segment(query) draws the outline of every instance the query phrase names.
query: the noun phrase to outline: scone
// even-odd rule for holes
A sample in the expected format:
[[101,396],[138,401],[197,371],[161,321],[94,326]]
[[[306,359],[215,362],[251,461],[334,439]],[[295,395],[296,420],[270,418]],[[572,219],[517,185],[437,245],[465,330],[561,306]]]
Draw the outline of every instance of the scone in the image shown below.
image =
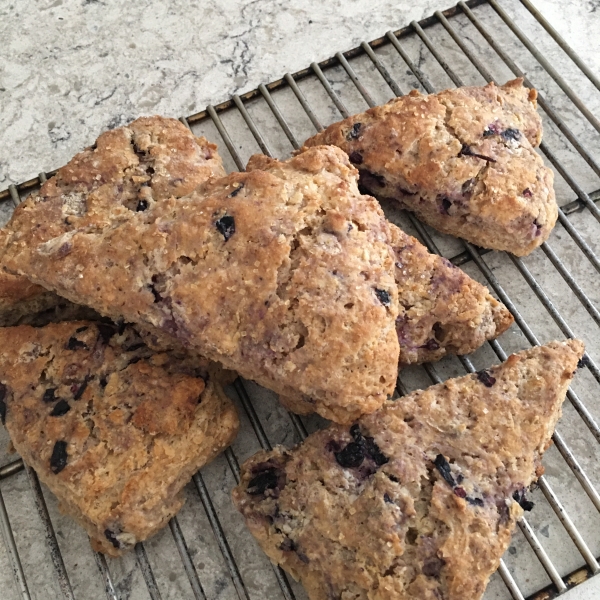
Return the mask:
[[[44,235],[57,235],[92,223],[80,211],[78,205],[86,195],[95,194],[102,197],[106,207],[112,202],[122,208],[121,203],[134,204],[137,211],[150,202],[186,194],[210,177],[224,176],[225,172],[215,145],[202,138],[197,138],[178,120],[155,116],[137,119],[129,125],[102,134],[94,146],[77,155],[50,180],[43,185],[37,196],[40,206],[53,206],[52,198],[62,197],[65,203],[64,220],[51,221],[57,214],[48,214],[48,222],[44,222]],[[21,276],[0,272],[0,326],[43,323],[43,321],[88,318],[86,312],[53,293]],[[8,235],[4,230],[0,230],[0,246],[6,245]]]
[[303,443],[291,451],[279,447],[270,452],[260,452],[243,464],[240,484],[233,492],[234,503],[244,516],[246,524],[269,557],[303,583],[311,600],[349,599],[358,600],[479,600],[507,547],[517,519],[533,505],[525,497],[527,487],[542,473],[541,458],[550,441],[570,381],[583,353],[583,344],[577,340],[554,342],[513,355],[501,365],[389,401],[376,412],[347,427],[335,425],[311,435]]
[[[377,409],[394,390],[399,353],[395,324],[398,313],[398,297],[388,223],[376,199],[358,193],[357,172],[342,151],[333,147],[313,148],[283,163],[262,156],[252,159],[248,171],[210,180],[185,197],[153,202],[139,197],[145,188],[104,186],[89,194],[59,193],[58,182],[19,205],[7,227],[10,236],[2,262],[10,271],[28,277],[74,302],[94,308],[103,315],[155,328],[177,339],[181,344],[283,395],[305,394],[315,402],[316,410],[325,417],[344,419],[344,411],[367,413]],[[115,202],[114,194],[123,194],[123,202]]]
[[334,124],[305,142],[307,147],[331,143],[345,150],[361,173],[361,185],[375,196],[395,199],[425,222],[442,232],[461,237],[481,247],[508,251],[518,256],[527,255],[547,239],[557,220],[557,207],[553,187],[553,175],[533,148],[540,143],[542,134],[541,120],[536,111],[536,92],[523,87],[521,78],[499,87],[492,83],[482,87],[465,87],[425,96],[416,91]]
[[131,327],[120,329],[113,324],[81,321],[53,324],[40,328],[25,326],[0,329],[0,413],[16,449],[59,500],[61,508],[87,530],[94,549],[115,557],[157,532],[183,505],[182,489],[196,471],[228,446],[236,435],[239,425],[236,409],[209,374],[211,365],[165,353],[153,353]]
[[[513,323],[513,317],[506,307],[491,296],[487,288],[474,280],[446,259],[432,254],[417,240],[390,222],[390,243],[395,255],[395,272],[399,303],[396,329],[400,348],[399,367],[435,361],[448,354],[470,354],[487,340],[495,338],[504,332]],[[310,398],[297,396],[292,398],[280,396],[281,403],[296,414],[309,414],[315,412],[315,404]],[[362,413],[345,411],[344,420],[333,419],[337,422],[349,422],[360,417]]]

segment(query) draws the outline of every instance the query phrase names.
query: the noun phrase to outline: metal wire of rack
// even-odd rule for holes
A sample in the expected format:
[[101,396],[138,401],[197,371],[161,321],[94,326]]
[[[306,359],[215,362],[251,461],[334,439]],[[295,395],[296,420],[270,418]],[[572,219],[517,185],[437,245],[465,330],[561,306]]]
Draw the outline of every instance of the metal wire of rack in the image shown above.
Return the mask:
[[[418,87],[429,94],[445,87],[505,80],[511,76],[525,76],[526,84],[540,89],[539,103],[547,130],[540,152],[557,175],[556,188],[561,208],[556,230],[540,250],[525,259],[479,249],[468,243],[437,234],[411,216],[384,202],[389,217],[420,239],[432,252],[444,255],[487,284],[515,316],[515,326],[499,340],[492,341],[476,353],[402,371],[397,384],[397,394],[469,372],[506,358],[507,353],[557,337],[581,337],[588,343],[582,371],[570,389],[564,415],[554,436],[554,447],[544,457],[547,474],[541,477],[535,493],[536,511],[521,520],[514,541],[489,586],[485,599],[550,600],[599,572],[600,538],[600,469],[596,464],[600,455],[600,411],[594,404],[600,382],[598,328],[600,324],[600,260],[598,255],[600,166],[595,157],[600,150],[600,122],[572,89],[576,85],[590,90],[590,96],[600,104],[589,84],[600,92],[600,81],[528,0],[506,0],[503,7],[495,0],[471,0],[330,58],[181,120],[194,131],[219,142],[228,168],[243,170],[247,156],[257,150],[272,156],[284,156],[325,125]],[[317,418],[301,418],[282,410],[271,393],[239,378],[230,391],[240,407],[242,434],[223,455],[194,476],[186,491],[189,502],[157,537],[137,546],[132,556],[114,561],[91,551],[83,538],[73,551],[70,536],[76,537],[77,529],[58,514],[53,497],[44,492],[34,472],[19,460],[7,460],[0,468],[0,526],[5,546],[0,546],[0,563],[11,571],[0,582],[3,598],[123,598],[268,599],[302,600],[306,593],[279,568],[270,564],[254,544],[228,500],[229,490],[239,479],[239,462],[261,447],[299,442],[323,423]],[[53,173],[44,174],[0,193],[0,201],[18,202]],[[551,64],[552,52],[564,53],[576,67],[564,79]],[[533,31],[545,48],[541,52],[524,32],[525,27]],[[21,514],[32,499],[34,509],[24,520]],[[43,555],[49,566],[30,564]],[[36,554],[28,548],[38,543]]]

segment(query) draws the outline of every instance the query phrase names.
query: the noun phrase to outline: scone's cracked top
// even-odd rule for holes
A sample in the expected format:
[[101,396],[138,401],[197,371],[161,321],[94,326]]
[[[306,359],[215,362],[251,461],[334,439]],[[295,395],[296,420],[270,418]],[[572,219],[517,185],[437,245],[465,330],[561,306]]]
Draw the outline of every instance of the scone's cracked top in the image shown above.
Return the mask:
[[335,425],[312,435],[292,451],[280,447],[270,452],[260,452],[243,464],[241,480],[233,494],[234,502],[243,515],[250,530],[270,558],[303,582],[311,600],[350,598],[358,600],[478,600],[507,547],[517,518],[532,507],[526,489],[543,471],[540,458],[550,442],[565,394],[584,349],[581,341],[552,342],[512,356],[501,365],[386,402],[381,409],[349,426]]
[[[123,210],[123,205],[144,211],[152,202],[172,196],[180,196],[189,193],[208,178],[226,174],[215,146],[203,138],[197,138],[178,120],[160,117],[143,117],[126,126],[102,134],[94,145],[77,155],[40,189],[29,202],[42,203],[48,219],[40,220],[40,238],[56,237],[78,227],[97,225],[98,214],[84,210],[87,195],[94,194],[105,210]],[[24,277],[1,272],[0,277],[0,322],[3,326],[20,324],[23,316],[43,311],[66,302],[42,287],[34,284]],[[0,229],[0,247],[7,242],[7,233]],[[60,206],[53,202],[54,198],[63,198]]]
[[153,326],[177,338],[180,342],[270,388],[288,395],[305,394],[315,402],[315,410],[328,418],[348,421],[347,408],[362,413],[374,410],[393,392],[399,354],[395,325],[398,303],[388,225],[376,200],[358,193],[357,172],[339,148],[314,148],[283,163],[260,156],[251,159],[247,172],[210,180],[185,197],[150,203],[143,211],[134,204],[107,202],[101,194],[89,193],[76,203],[80,225],[64,233],[59,230],[70,204],[62,194],[41,201],[29,200],[19,207],[8,226],[11,238],[4,256],[4,266],[50,288],[73,301],[91,306],[103,314]]
[[100,322],[72,322],[33,328],[26,326],[0,329],[0,411],[15,447],[22,457],[58,497],[62,507],[86,528],[96,549],[115,556],[153,534],[173,516],[183,503],[180,491],[195,471],[221,451],[233,440],[238,428],[238,419],[234,407],[208,377],[208,362],[171,353],[153,353],[132,328]]
[[464,87],[424,96],[416,91],[333,125],[305,142],[307,146],[329,143],[344,149],[361,172],[361,184],[375,196],[395,199],[436,229],[466,239],[479,246],[509,251],[519,256],[527,254],[547,239],[556,221],[557,211],[553,188],[553,175],[533,148],[541,142],[541,120],[536,111],[536,92],[523,87],[521,78],[498,87],[491,83],[484,87]]

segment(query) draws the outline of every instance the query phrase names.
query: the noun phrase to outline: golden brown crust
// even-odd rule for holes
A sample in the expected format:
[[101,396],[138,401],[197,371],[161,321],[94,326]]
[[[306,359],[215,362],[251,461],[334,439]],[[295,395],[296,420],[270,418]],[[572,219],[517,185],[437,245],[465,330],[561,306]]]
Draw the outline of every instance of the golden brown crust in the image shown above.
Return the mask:
[[424,246],[395,226],[391,225],[391,242],[396,258],[396,277],[400,307],[396,326],[400,344],[400,366],[438,360],[447,354],[469,354],[485,342],[502,334],[514,320],[507,308],[491,296],[487,288],[475,281],[445,258],[429,253]]
[[195,471],[211,460],[234,439],[239,425],[235,408],[208,374],[209,365],[168,353],[154,353],[144,345],[135,331],[127,326],[120,333],[115,325],[88,322],[51,324],[42,328],[21,327],[0,329],[0,387],[7,428],[15,448],[59,499],[62,508],[86,528],[96,550],[115,556],[152,535],[178,511],[183,502],[181,490]]
[[525,489],[537,478],[542,454],[549,444],[569,384],[584,349],[581,341],[555,342],[510,356],[504,364],[386,402],[380,410],[359,420],[351,428],[335,425],[311,435],[291,452],[281,447],[269,452],[259,452],[242,466],[241,482],[233,493],[234,502],[245,518],[247,526],[271,559],[303,582],[311,600],[350,598],[357,600],[478,600],[508,545],[517,518],[521,516]]
[[[36,201],[48,207],[47,222],[43,222],[44,230],[39,237],[60,235],[76,227],[80,227],[97,222],[91,215],[80,215],[84,195],[92,193],[103,199],[107,205],[116,204],[115,209],[123,209],[121,203],[138,204],[187,194],[210,177],[224,176],[225,172],[215,146],[203,138],[196,138],[180,121],[156,116],[137,119],[128,126],[109,131],[101,135],[94,146],[78,154],[52,178],[44,184],[36,196]],[[21,276],[0,272],[0,325],[5,326],[28,323],[35,314],[57,307],[57,313],[75,315],[77,310],[64,299]],[[62,197],[64,204],[61,219],[56,212],[56,199]],[[8,241],[8,233],[0,229],[0,246]]]
[[396,199],[430,225],[441,231],[464,238],[479,246],[509,251],[519,256],[527,254],[547,239],[557,219],[557,208],[553,188],[553,175],[533,149],[542,139],[541,119],[536,111],[535,92],[524,87],[521,80],[514,80],[501,87],[490,84],[484,87],[465,87],[425,96],[416,91],[332,125],[306,142],[306,146],[333,144],[345,150],[361,172],[361,184],[375,196]]
[[[390,223],[390,244],[395,254],[395,271],[399,305],[396,327],[400,348],[399,366],[435,361],[448,354],[470,354],[486,341],[502,334],[513,323],[513,317],[505,306],[492,297],[486,287],[473,280],[461,270],[444,258],[429,253],[421,243]],[[282,404],[296,414],[309,414],[314,412],[314,402],[305,396],[298,395],[290,397],[279,397]],[[362,416],[360,410],[347,411],[344,422],[349,422]]]
[[[131,211],[144,211],[159,201],[188,194],[210,177],[219,177],[225,174],[215,146],[203,138],[197,138],[178,120],[155,116],[139,118],[130,125],[102,133],[93,146],[78,154],[41,187],[39,191],[16,208],[12,221],[21,213],[27,213],[34,205],[40,217],[36,230],[24,232],[22,236],[7,236],[7,244],[21,246],[26,232],[34,244],[83,228],[94,229],[120,219],[126,219]],[[17,253],[19,248],[13,248],[13,253]]]
[[139,213],[96,192],[81,197],[77,204],[77,226],[62,234],[64,214],[73,203],[63,195],[30,199],[17,208],[8,226],[11,237],[4,259],[5,266],[79,303],[93,307],[104,315],[158,328],[186,346],[286,396],[299,391],[314,399],[316,411],[332,419],[345,419],[346,410],[374,411],[393,392],[399,351],[394,325],[397,314],[397,295],[387,222],[376,200],[358,193],[356,171],[339,148],[315,148],[285,162],[256,157],[249,165],[250,171],[208,181],[186,197],[151,203]]

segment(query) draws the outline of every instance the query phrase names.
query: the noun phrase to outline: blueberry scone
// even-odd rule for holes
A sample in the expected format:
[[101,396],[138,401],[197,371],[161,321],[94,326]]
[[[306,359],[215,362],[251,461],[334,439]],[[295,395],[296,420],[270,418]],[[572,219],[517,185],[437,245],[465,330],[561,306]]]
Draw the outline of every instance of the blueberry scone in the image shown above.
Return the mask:
[[[123,203],[140,211],[151,202],[187,194],[209,177],[223,176],[225,172],[215,146],[203,138],[197,138],[178,120],[160,117],[144,117],[134,121],[129,125],[102,134],[94,145],[76,156],[51,179],[45,183],[36,195],[36,201],[40,207],[48,210],[47,218],[40,218],[40,237],[57,236],[77,228],[98,226],[97,215],[83,209],[86,196],[93,195],[104,209],[123,210]],[[0,272],[0,326],[37,323],[44,320],[63,320],[87,317],[85,311],[22,276]],[[0,229],[0,247],[10,241],[8,233]],[[64,203],[59,216],[56,212],[55,198],[62,198]]]
[[[475,281],[445,258],[432,254],[417,240],[390,223],[390,244],[394,252],[396,282],[398,293],[398,316],[396,320],[396,329],[400,348],[399,367],[438,360],[448,354],[470,354],[487,340],[495,338],[504,332],[513,322],[513,317],[504,305],[491,296],[487,288]],[[308,397],[280,397],[281,403],[296,414],[309,414],[315,412],[315,403]],[[344,421],[333,419],[337,422],[349,422],[361,416],[360,410],[353,413],[346,411]]]
[[184,501],[182,489],[196,471],[228,446],[236,435],[239,424],[235,408],[211,375],[213,365],[150,350],[131,327],[119,328],[113,324],[81,321],[47,325],[40,328],[25,326],[0,329],[0,415],[17,450],[59,500],[61,508],[88,531],[93,548],[114,557],[157,532],[180,508]]
[[[207,181],[187,196],[152,202],[151,186],[105,186],[89,193],[68,194],[55,183],[18,207],[7,227],[9,238],[2,261],[5,267],[79,304],[90,306],[105,316],[150,327],[177,339],[181,344],[285,396],[306,395],[315,401],[317,413],[344,421],[346,411],[373,412],[394,390],[399,353],[395,324],[398,313],[398,297],[388,223],[375,199],[358,192],[357,172],[343,152],[334,146],[310,149],[284,163],[258,156],[250,161],[249,171]],[[114,194],[122,194],[122,201],[115,203]],[[156,175],[148,172],[145,182]]]
[[508,251],[518,256],[528,254],[547,239],[557,220],[557,208],[553,187],[553,175],[533,148],[541,142],[542,130],[541,120],[536,110],[536,91],[525,88],[519,78],[499,87],[492,83],[482,87],[465,87],[425,96],[416,91],[332,125],[306,142],[306,146],[333,144],[343,149],[361,172],[361,185],[375,196],[395,199],[425,222],[442,232],[461,237],[481,247]]
[[510,356],[503,364],[387,402],[377,411],[346,427],[335,425],[313,434],[292,451],[279,447],[270,452],[261,451],[243,465],[240,483],[232,495],[250,530],[269,557],[303,583],[311,600],[351,599],[356,600],[478,600],[507,547],[517,519],[533,505],[524,496],[529,485],[542,473],[541,458],[550,441],[567,389],[584,349],[580,341],[554,342]]

